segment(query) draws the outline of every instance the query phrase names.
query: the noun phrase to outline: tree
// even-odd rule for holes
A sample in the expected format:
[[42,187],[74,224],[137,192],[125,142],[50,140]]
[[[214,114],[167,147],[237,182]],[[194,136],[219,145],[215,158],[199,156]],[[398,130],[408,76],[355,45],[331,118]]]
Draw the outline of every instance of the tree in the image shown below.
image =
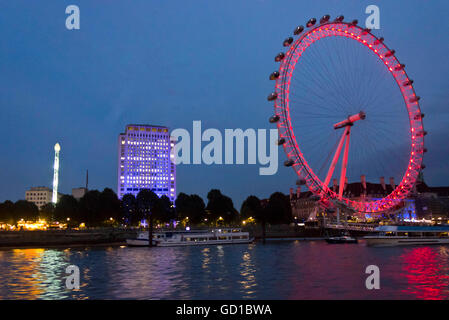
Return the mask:
[[179,219],[184,219],[188,217],[190,222],[194,224],[200,223],[204,220],[205,216],[205,204],[202,198],[196,194],[188,195],[184,193],[180,193],[177,198],[175,202],[176,208],[176,212]]
[[42,206],[39,213],[39,216],[47,220],[52,220],[54,219],[55,205],[51,202]]
[[18,200],[14,205],[14,210],[13,208],[14,216],[14,220],[17,221],[21,219],[28,220],[35,220],[37,219],[39,214],[39,210],[37,206],[33,203],[25,200]]
[[292,220],[292,212],[289,197],[284,194],[280,192],[274,192],[270,197],[268,202],[266,215],[267,221],[272,224],[289,224]]
[[162,222],[170,222],[170,220],[174,219],[174,211],[172,207],[172,204],[170,200],[167,196],[163,195],[159,198],[158,198],[153,209],[152,214],[154,214],[154,219],[158,220]]
[[132,194],[125,194],[122,198],[122,207],[121,205],[123,217],[126,224],[135,225],[139,223],[142,219],[139,214],[136,197]]
[[97,225],[104,221],[104,217],[100,216],[101,207],[101,203],[100,199],[101,193],[97,190],[91,190],[86,193],[79,201],[79,211],[80,213],[79,218],[79,222],[84,222],[90,225]]
[[178,217],[178,219],[184,219],[189,216],[190,212],[190,196],[182,192],[180,192],[175,201],[176,213]]
[[204,220],[206,211],[205,210],[206,205],[205,204],[203,200],[199,195],[193,194],[194,195],[190,195],[189,203],[190,211],[191,222],[196,224],[200,223]]
[[153,221],[154,215],[153,217],[152,211],[158,200],[158,196],[152,191],[148,189],[142,189],[138,194],[136,198],[137,200],[138,209],[142,214],[149,222],[149,246],[152,247],[153,243],[152,244],[153,232]]
[[71,195],[63,195],[58,201],[55,207],[54,212],[54,219],[61,222],[67,221],[68,217],[72,223],[79,223],[81,219],[80,215],[79,204],[77,200]]
[[111,218],[119,221],[121,217],[121,203],[116,194],[113,190],[109,188],[105,188],[100,194],[99,199],[99,211],[97,217],[98,220],[102,222]]
[[237,210],[234,208],[233,204],[232,199],[222,194],[220,190],[213,189],[207,194],[208,202],[206,210],[210,212],[211,219],[216,220],[221,217],[224,221],[224,222],[228,224],[234,222],[238,216]]
[[242,204],[240,212],[240,215],[242,219],[246,219],[252,217],[255,219],[259,219],[262,214],[263,209],[261,203],[260,199],[255,196],[252,195],[248,197],[247,198]]
[[255,196],[249,196],[242,204],[241,211],[240,213],[242,217],[246,219],[252,216],[257,222],[261,224],[262,230],[262,240],[265,245],[266,231],[267,215],[267,211],[266,207],[262,206],[260,199]]
[[0,204],[0,221],[3,222],[11,224],[15,223],[14,222],[14,204],[12,201],[6,200],[5,202],[1,203]]

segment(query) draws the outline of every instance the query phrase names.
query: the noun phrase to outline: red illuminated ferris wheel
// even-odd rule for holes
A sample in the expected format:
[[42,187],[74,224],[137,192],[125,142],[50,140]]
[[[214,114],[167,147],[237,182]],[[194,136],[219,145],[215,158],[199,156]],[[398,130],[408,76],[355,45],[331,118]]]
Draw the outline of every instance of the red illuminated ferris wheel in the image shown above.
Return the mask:
[[[280,63],[279,70],[272,73],[269,78],[276,81],[275,91],[268,96],[268,101],[274,101],[274,114],[270,119],[270,123],[276,123],[279,133],[278,144],[283,146],[287,159],[284,164],[293,168],[299,177],[300,184],[306,184],[325,207],[337,203],[360,213],[381,213],[397,207],[413,188],[423,166],[424,140],[423,116],[411,80],[405,70],[405,66],[398,61],[394,51],[386,46],[383,38],[374,36],[369,29],[359,27],[356,20],[346,23],[343,16],[339,16],[333,21],[325,14],[318,23],[314,17],[307,22],[306,27],[299,26],[293,31],[297,38],[289,37],[282,43],[288,50],[277,55],[274,60]],[[388,175],[399,183],[377,198],[356,198],[344,192],[344,185],[359,180],[362,175],[371,180]],[[329,185],[333,178],[334,186]]]

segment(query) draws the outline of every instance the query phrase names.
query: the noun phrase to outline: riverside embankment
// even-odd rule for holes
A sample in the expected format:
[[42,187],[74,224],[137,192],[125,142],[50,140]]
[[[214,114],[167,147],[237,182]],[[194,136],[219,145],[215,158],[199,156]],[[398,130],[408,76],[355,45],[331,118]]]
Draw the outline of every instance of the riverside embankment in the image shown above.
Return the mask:
[[[125,244],[127,238],[134,238],[139,230],[135,229],[117,228],[92,228],[94,229],[72,230],[57,230],[35,231],[0,231],[0,247],[8,247],[12,248],[23,247],[41,247],[64,246],[73,246],[111,244],[121,245]],[[324,236],[322,232],[319,228],[306,228],[298,226],[282,225],[267,225],[266,230],[266,238],[282,239],[287,238],[303,238],[312,239]],[[262,238],[262,228],[259,224],[241,228],[245,231],[249,232],[251,236],[258,240]],[[205,227],[196,228],[192,226],[192,230],[205,229]],[[159,231],[155,228],[154,232]]]
[[0,247],[28,247],[43,246],[47,247],[51,246],[72,245],[84,245],[121,243],[125,243],[126,238],[132,237],[136,236],[137,230],[130,229],[110,228],[94,228],[96,229],[76,230],[57,230],[35,231],[0,231]]

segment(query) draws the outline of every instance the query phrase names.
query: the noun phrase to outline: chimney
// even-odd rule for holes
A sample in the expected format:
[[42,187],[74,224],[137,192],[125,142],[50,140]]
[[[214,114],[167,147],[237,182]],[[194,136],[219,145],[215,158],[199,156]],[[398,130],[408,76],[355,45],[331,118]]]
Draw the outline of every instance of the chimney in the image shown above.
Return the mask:
[[290,188],[290,200],[294,199],[293,198],[293,188]]
[[386,190],[385,179],[384,177],[380,177],[380,183],[384,191]]
[[335,177],[333,180],[333,191],[336,192],[337,192],[338,186],[338,181]]
[[299,200],[301,189],[300,187],[297,187],[296,192],[296,196]]
[[390,184],[393,190],[394,188],[395,190],[395,186],[394,177],[390,177]]
[[365,190],[367,189],[366,180],[366,175],[361,175],[361,183],[363,187],[364,191]]

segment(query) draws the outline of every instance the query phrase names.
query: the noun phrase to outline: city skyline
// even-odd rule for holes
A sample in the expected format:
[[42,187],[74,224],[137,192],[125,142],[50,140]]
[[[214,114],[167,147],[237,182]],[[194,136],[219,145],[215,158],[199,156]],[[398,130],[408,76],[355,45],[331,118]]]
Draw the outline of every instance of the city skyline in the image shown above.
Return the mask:
[[[0,102],[7,122],[1,129],[2,144],[9,152],[0,163],[6,169],[1,174],[0,201],[22,199],[26,189],[32,186],[52,184],[52,147],[57,140],[65,147],[61,156],[60,191],[69,195],[71,188],[84,185],[84,171],[89,168],[91,189],[116,188],[116,135],[127,123],[157,123],[172,128],[190,128],[193,120],[202,120],[205,128],[255,128],[272,129],[267,120],[273,109],[266,104],[265,97],[273,88],[267,77],[276,67],[273,57],[279,52],[281,42],[296,25],[305,23],[308,18],[328,13],[333,17],[339,14],[364,22],[367,0],[357,5],[336,3],[300,4],[290,1],[285,9],[273,10],[279,5],[272,1],[253,3],[230,4],[202,2],[180,7],[176,1],[155,5],[137,1],[134,7],[124,9],[124,4],[116,3],[106,6],[81,2],[81,30],[71,31],[64,29],[65,5],[27,4],[28,10],[19,10],[6,2],[0,5],[9,16],[2,17],[0,32],[5,40],[0,52],[4,67]],[[448,28],[448,21],[433,16],[435,12],[446,12],[448,5],[442,1],[433,1],[432,7],[413,1],[406,4],[381,3],[381,29],[372,31],[394,45],[413,79],[425,115],[425,126],[430,134],[426,137],[425,180],[430,185],[448,185],[449,165],[440,159],[447,159],[449,151],[445,147],[445,131],[449,116],[446,108],[448,81],[444,76],[449,70],[448,62],[440,59],[448,49],[448,44],[440,41]],[[231,197],[238,208],[243,200],[243,194],[253,194],[265,199],[274,189],[287,193],[296,178],[291,170],[280,165],[277,175],[260,177],[256,165],[225,166],[221,165],[180,165],[178,169],[178,191],[205,197],[210,188],[217,188]],[[279,164],[286,159],[280,149]],[[205,180],[210,181],[210,185],[196,183]],[[165,30],[164,37],[159,33],[160,27]],[[429,24],[438,24],[439,28],[431,28]],[[218,11],[221,19],[214,19]]]

